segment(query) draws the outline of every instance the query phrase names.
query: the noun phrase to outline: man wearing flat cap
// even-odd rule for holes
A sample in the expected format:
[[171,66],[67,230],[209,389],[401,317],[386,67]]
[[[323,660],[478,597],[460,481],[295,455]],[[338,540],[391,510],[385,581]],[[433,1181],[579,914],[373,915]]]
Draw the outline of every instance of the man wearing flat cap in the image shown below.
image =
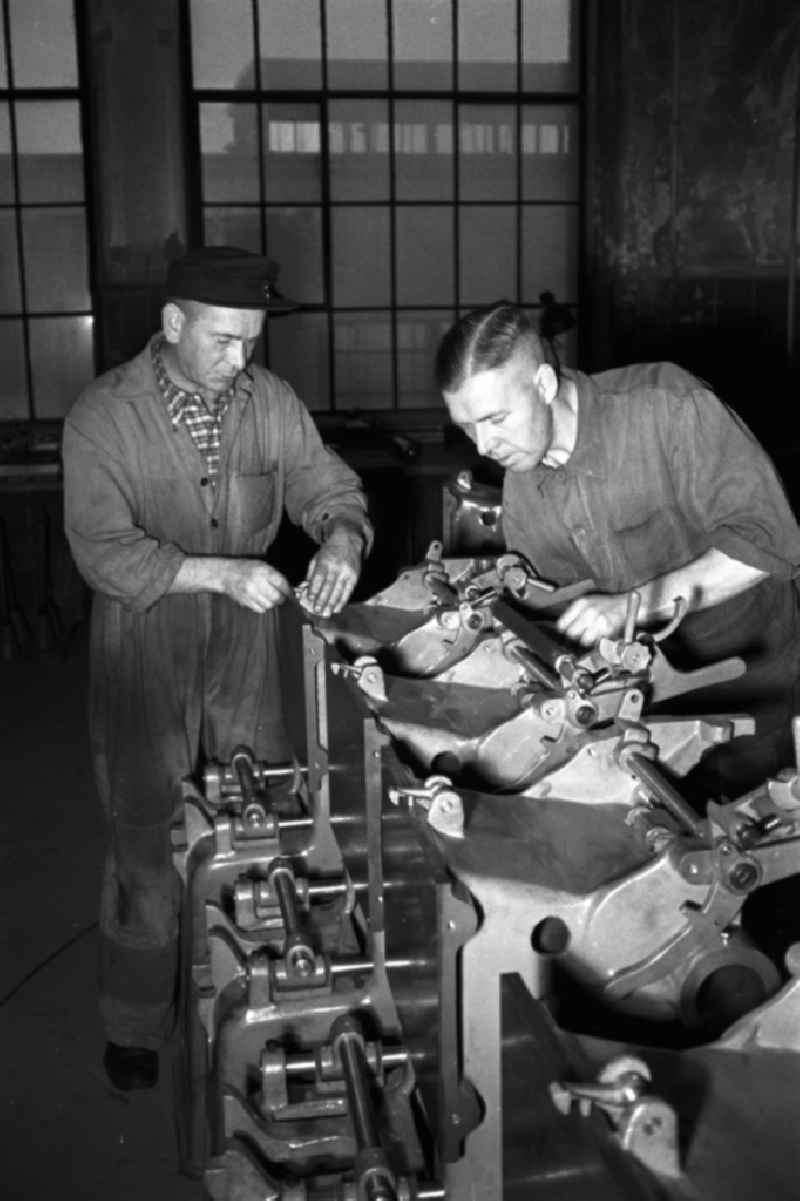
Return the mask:
[[151,1086],[158,1077],[157,1051],[173,1027],[180,889],[171,861],[170,828],[180,804],[180,781],[196,769],[199,759],[226,761],[241,743],[267,762],[285,758],[277,682],[275,609],[292,591],[286,579],[265,560],[284,511],[320,545],[306,576],[308,606],[323,617],[343,607],[353,588],[372,536],[359,479],[323,444],[308,412],[287,383],[250,362],[273,298],[267,260],[234,247],[192,250],[169,267],[161,330],[135,359],[103,375],[84,391],[66,419],[64,433],[65,527],[77,566],[94,591],[91,642],[90,732],[98,788],[110,822],[110,845],[101,904],[101,1013],[108,1039],[104,1062],[113,1084],[126,1089]]

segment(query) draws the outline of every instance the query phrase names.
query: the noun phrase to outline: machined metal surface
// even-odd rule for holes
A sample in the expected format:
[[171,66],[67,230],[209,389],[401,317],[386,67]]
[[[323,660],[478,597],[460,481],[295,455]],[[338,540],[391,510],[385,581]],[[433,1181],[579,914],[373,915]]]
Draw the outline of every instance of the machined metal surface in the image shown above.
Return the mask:
[[[623,636],[579,654],[558,642],[551,620],[589,581],[561,594],[537,580],[516,556],[449,561],[435,544],[424,562],[368,603],[315,625],[292,603],[282,610],[281,670],[292,764],[257,765],[245,748],[206,775],[206,793],[189,791],[174,854],[189,893],[187,947],[194,1077],[210,1101],[193,1119],[205,1125],[206,1191],[220,1201],[385,1201],[415,1197],[470,1201],[546,1197],[747,1201],[756,1170],[725,1130],[725,1106],[738,1105],[748,1057],[756,1055],[754,1095],[766,1087],[771,1055],[789,1054],[778,1075],[782,1089],[796,1081],[798,988],[746,930],[746,907],[759,890],[800,870],[800,776],[789,770],[736,802],[695,813],[681,795],[681,778],[715,747],[753,727],[741,716],[682,717],[663,712],[669,697],[740,671],[737,661],[688,675],[671,670],[654,639],[637,632],[634,596]],[[766,1166],[772,1196],[789,1201],[793,1187]],[[713,1150],[744,1164],[713,1177]],[[699,1072],[703,1106],[686,1102]]]

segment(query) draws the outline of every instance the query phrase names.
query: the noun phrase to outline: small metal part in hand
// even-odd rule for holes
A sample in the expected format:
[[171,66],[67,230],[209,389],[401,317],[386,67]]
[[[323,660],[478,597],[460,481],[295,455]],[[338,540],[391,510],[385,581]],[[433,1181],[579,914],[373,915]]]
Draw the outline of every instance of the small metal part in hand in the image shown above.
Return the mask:
[[308,595],[308,584],[304,581],[293,589],[296,600],[304,611],[313,614],[317,614],[317,610],[311,601]]

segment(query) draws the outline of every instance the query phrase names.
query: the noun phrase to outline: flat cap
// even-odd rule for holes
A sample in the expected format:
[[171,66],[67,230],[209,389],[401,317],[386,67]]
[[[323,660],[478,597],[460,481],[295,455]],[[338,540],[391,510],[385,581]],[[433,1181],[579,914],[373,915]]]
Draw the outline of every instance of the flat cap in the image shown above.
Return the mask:
[[279,269],[275,261],[240,248],[229,246],[206,246],[192,249],[168,265],[165,289],[167,297],[195,301],[224,308],[259,309],[278,313],[292,311],[300,307],[277,290],[275,283]]

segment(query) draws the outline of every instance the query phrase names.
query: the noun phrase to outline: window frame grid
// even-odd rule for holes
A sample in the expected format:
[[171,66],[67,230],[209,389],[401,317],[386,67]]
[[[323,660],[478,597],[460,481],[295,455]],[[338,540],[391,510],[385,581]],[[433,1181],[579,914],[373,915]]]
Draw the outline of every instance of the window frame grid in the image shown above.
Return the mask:
[[[32,357],[31,323],[41,320],[88,318],[92,320],[92,367],[97,370],[98,335],[94,285],[92,225],[92,194],[89,161],[90,153],[85,86],[85,51],[83,39],[83,0],[73,0],[77,83],[74,87],[15,87],[11,28],[10,0],[0,0],[0,29],[5,42],[6,77],[5,86],[0,86],[0,105],[7,105],[9,125],[9,155],[14,198],[0,202],[0,212],[13,212],[16,241],[16,266],[19,285],[20,307],[18,312],[0,311],[0,322],[4,325],[19,322],[22,329],[26,416],[6,417],[0,409],[0,424],[50,422],[58,418],[38,416]],[[34,102],[65,102],[76,103],[81,143],[81,175],[83,186],[83,199],[70,201],[22,201],[20,185],[20,159],[17,120],[17,104]],[[37,309],[34,313],[29,307],[29,291],[25,260],[24,217],[25,212],[51,208],[81,210],[85,218],[88,308],[74,309]]]
[[[399,405],[398,316],[404,312],[439,311],[457,316],[472,307],[461,295],[461,244],[459,215],[465,204],[515,209],[516,240],[515,271],[506,298],[533,314],[541,310],[541,304],[522,299],[524,210],[545,206],[576,210],[576,297],[557,296],[576,310],[578,345],[581,339],[580,306],[584,272],[585,211],[584,190],[586,17],[580,0],[572,8],[578,20],[576,90],[523,91],[524,61],[523,0],[516,0],[516,87],[508,90],[460,90],[458,2],[451,0],[452,87],[432,90],[395,88],[393,5],[403,0],[385,0],[387,24],[387,88],[329,88],[327,12],[326,0],[320,0],[320,89],[262,89],[261,77],[259,0],[251,0],[254,63],[253,88],[199,88],[194,86],[191,47],[191,0],[181,0],[185,6],[185,26],[189,32],[189,78],[196,173],[190,205],[191,227],[197,243],[202,243],[207,209],[260,209],[261,251],[271,255],[267,240],[267,213],[288,206],[321,210],[322,301],[302,304],[302,312],[325,314],[327,324],[329,403],[321,415],[347,412],[350,406],[336,404],[336,315],[349,313],[387,314],[390,327],[390,406],[368,411],[378,417],[430,410],[430,404],[416,409]],[[385,102],[388,114],[388,187],[386,199],[331,200],[330,104],[341,100]],[[200,125],[202,104],[255,105],[257,116],[259,195],[258,201],[206,201],[203,194]],[[351,207],[389,209],[389,304],[334,304],[332,238],[331,232],[333,209]],[[396,118],[397,104],[430,101],[450,105],[453,138],[451,158],[452,194],[450,199],[397,199]],[[399,303],[397,297],[397,214],[402,208],[445,208],[453,213],[453,303]],[[269,202],[265,196],[264,105],[314,105],[320,120],[320,195],[318,199]],[[459,117],[461,107],[471,105],[489,109],[504,106],[515,110],[515,198],[463,202],[460,183],[462,153]],[[578,122],[576,196],[572,199],[523,199],[523,111],[529,106],[573,108]],[[269,322],[265,338],[266,360],[269,364]]]

